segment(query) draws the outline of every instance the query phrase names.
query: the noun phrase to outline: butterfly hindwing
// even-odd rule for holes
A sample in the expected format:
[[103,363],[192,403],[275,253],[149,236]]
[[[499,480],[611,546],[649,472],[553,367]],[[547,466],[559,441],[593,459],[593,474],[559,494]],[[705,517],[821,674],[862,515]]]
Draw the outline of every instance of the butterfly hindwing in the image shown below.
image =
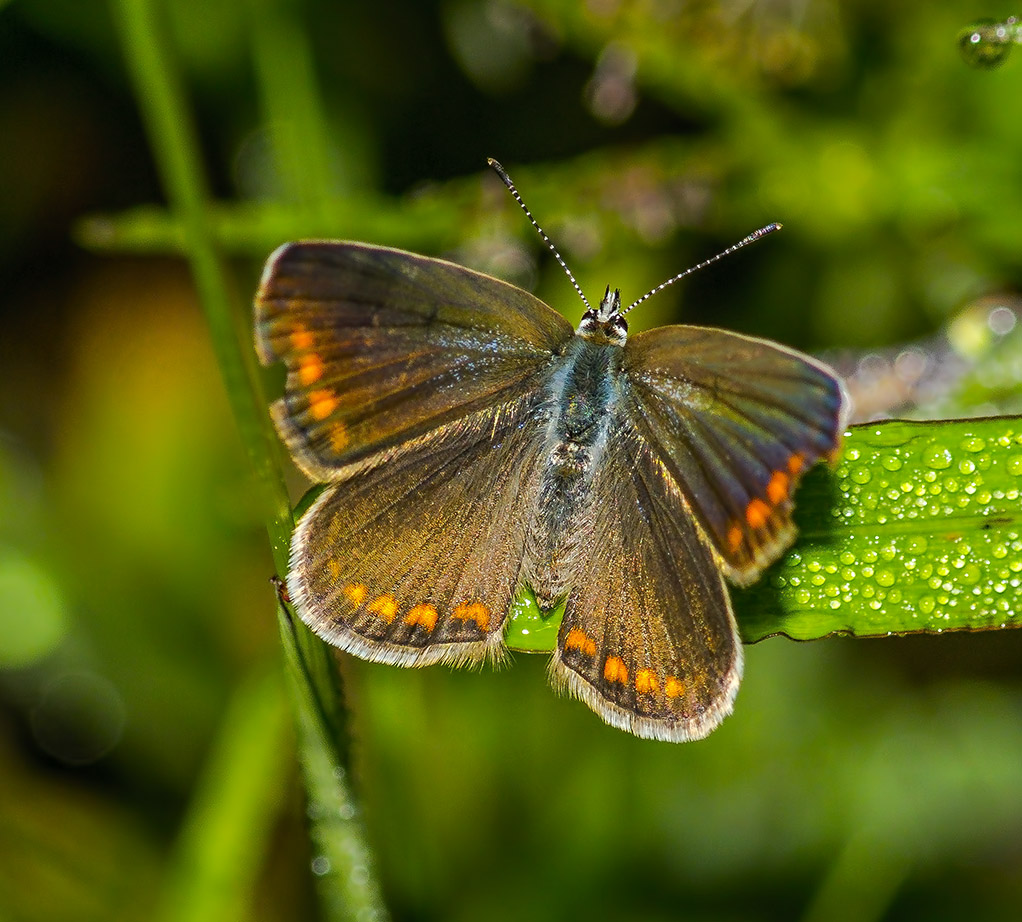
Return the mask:
[[730,711],[742,672],[742,651],[724,582],[712,553],[689,516],[677,484],[636,429],[623,419],[611,432],[606,453],[594,479],[593,494],[600,498],[589,514],[589,554],[579,565],[573,590],[569,594],[551,668],[554,685],[566,686],[609,723],[642,737],[674,741],[697,739],[709,734]]
[[765,341],[715,329],[671,325],[639,334],[626,341],[624,364],[635,403],[634,419],[639,432],[651,445],[683,494],[684,502],[710,540],[729,577],[741,585],[749,583],[790,544],[795,534],[791,519],[793,491],[802,473],[836,450],[843,424],[843,393],[839,381],[827,367],[799,353]]
[[535,500],[540,471],[540,415],[535,396],[481,411],[448,428],[428,442],[428,457],[415,449],[331,485],[302,518],[293,538],[288,590],[303,620],[320,636],[343,649],[370,660],[408,666],[442,662],[458,664],[499,658],[503,651],[503,626],[511,599],[519,581],[528,512]]
[[533,296],[508,284],[445,261],[363,243],[306,242],[284,245],[269,258],[256,299],[256,345],[262,363],[284,362],[288,374],[284,396],[272,406],[273,418],[299,466],[314,480],[332,480],[349,465],[365,465],[379,454],[403,451],[422,435],[501,402],[529,387],[573,332],[569,322]]

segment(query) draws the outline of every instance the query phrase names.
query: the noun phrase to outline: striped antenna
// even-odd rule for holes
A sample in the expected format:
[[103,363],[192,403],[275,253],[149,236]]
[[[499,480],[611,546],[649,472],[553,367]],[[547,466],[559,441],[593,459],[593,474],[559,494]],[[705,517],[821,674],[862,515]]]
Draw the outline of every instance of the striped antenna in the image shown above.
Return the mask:
[[657,286],[635,301],[620,313],[625,314],[660,291],[683,278],[716,262],[746,246],[757,241],[764,236],[778,230],[783,226],[779,223],[771,223],[753,232],[734,245],[714,256],[680,273]]
[[508,174],[501,164],[493,158],[488,158],[487,161],[501,179],[550,250],[558,263],[567,275],[571,283],[588,310],[592,309],[585,295],[563,259],[552,242],[530,212]]

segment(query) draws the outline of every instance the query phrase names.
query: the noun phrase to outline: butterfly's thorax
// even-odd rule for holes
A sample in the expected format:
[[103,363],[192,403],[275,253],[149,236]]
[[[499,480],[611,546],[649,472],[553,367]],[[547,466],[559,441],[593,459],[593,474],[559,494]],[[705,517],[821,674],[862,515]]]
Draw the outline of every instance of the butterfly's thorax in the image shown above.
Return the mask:
[[593,474],[598,468],[616,419],[615,409],[621,398],[621,366],[623,350],[620,344],[603,337],[577,334],[568,343],[549,384],[543,467],[537,513],[531,525],[527,543],[525,567],[527,578],[542,606],[552,604],[565,595],[570,586],[564,584],[564,575],[574,569],[567,564],[586,546]]

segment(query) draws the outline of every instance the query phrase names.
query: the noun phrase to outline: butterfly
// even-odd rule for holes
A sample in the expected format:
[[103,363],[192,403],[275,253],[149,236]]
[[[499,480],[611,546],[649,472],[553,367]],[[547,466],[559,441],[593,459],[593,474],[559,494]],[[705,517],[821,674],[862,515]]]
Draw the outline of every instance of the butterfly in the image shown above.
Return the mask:
[[[548,673],[554,685],[580,698],[609,724],[645,738],[680,741],[703,738],[731,711],[742,673],[743,654],[726,582],[747,586],[792,543],[793,491],[803,472],[838,449],[845,401],[838,377],[824,364],[780,345],[717,329],[672,324],[630,336],[619,292],[609,290],[593,309],[499,163],[490,162],[552,250],[588,307],[577,329],[538,298],[510,284],[446,261],[367,243],[310,241],[285,244],[270,256],[256,296],[255,344],[262,363],[286,365],[285,393],[270,408],[277,429],[301,471],[327,487],[299,520],[292,539],[287,589],[298,615],[319,637],[362,659],[403,666],[500,661],[509,606],[527,588],[542,608],[565,607]],[[771,224],[718,256],[674,277],[636,302],[772,230]]]

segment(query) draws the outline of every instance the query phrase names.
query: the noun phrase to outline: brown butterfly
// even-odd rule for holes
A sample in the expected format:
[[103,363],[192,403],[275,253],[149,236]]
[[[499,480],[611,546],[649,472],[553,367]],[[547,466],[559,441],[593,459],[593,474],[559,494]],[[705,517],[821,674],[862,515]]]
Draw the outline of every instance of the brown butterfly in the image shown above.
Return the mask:
[[[272,407],[274,422],[300,468],[313,480],[329,485],[302,517],[293,536],[288,589],[298,614],[320,637],[364,659],[404,666],[499,660],[509,605],[526,586],[544,608],[566,604],[549,675],[610,723],[642,737],[678,741],[704,737],[730,712],[742,672],[742,650],[724,579],[746,586],[793,541],[792,494],[802,473],[837,449],[843,418],[842,387],[829,367],[783,346],[717,329],[672,325],[629,336],[619,293],[610,289],[574,330],[561,315],[522,289],[448,262],[365,243],[303,242],[284,245],[270,257],[256,299],[255,343],[263,364],[286,363],[285,393]],[[722,256],[778,227],[773,224],[751,235]],[[504,169],[492,164],[525,209]]]

